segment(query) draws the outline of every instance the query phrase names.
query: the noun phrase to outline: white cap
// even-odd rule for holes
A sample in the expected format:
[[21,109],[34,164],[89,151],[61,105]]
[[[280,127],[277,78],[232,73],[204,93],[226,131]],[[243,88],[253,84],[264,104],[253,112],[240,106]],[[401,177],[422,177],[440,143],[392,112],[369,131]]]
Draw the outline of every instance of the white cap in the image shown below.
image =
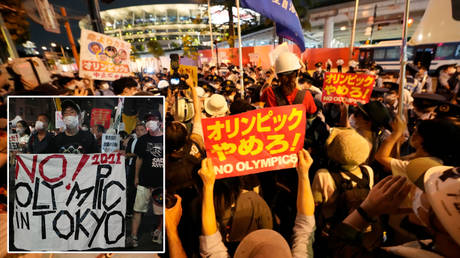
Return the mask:
[[162,89],[168,87],[169,85],[168,81],[164,80],[160,80],[158,83],[158,89]]
[[277,58],[275,62],[275,73],[278,73],[277,74],[286,72],[293,71],[300,69],[301,67],[299,59],[296,55],[290,52],[282,52]]
[[205,90],[201,87],[197,87],[195,88],[196,90],[197,96],[200,98],[204,97],[205,93]]
[[425,191],[427,195],[427,198],[437,217],[445,229],[456,243],[460,246],[460,212],[457,206],[459,202],[457,197],[460,193],[460,168],[458,168],[447,166],[438,166],[428,169],[424,177],[424,181]]
[[214,117],[220,117],[225,115],[228,110],[228,106],[225,97],[219,94],[213,94],[211,97],[206,99],[204,104],[206,113]]

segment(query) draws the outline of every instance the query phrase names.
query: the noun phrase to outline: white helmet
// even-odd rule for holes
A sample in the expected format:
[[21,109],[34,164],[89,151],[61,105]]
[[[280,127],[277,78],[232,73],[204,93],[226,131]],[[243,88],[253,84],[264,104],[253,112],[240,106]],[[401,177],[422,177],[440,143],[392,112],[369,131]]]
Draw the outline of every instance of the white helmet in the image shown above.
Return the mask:
[[282,52],[278,57],[275,62],[275,73],[277,74],[286,72],[293,71],[300,69],[301,67],[299,59],[296,55],[290,52]]
[[179,99],[178,100],[177,109],[175,113],[175,120],[179,121],[180,122],[187,122],[191,120],[194,116],[195,115],[194,110],[193,102],[190,99],[186,98],[181,98]]
[[428,169],[424,177],[424,185],[428,200],[437,217],[454,241],[460,246],[460,212],[458,207],[459,203],[460,189],[460,167],[458,168],[447,166],[437,166]]

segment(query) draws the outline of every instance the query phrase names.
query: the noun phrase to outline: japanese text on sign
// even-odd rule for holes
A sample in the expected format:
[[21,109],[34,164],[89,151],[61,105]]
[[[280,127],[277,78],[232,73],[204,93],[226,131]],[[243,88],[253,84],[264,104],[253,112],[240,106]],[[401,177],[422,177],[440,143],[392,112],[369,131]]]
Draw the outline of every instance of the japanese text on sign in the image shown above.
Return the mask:
[[119,135],[113,134],[103,134],[102,137],[101,148],[101,152],[104,153],[109,153],[117,151],[120,149],[120,139]]
[[296,153],[303,147],[303,142],[306,124],[306,113],[304,105],[294,105],[290,106],[285,106],[261,109],[227,117],[203,119],[202,121],[205,143],[207,154],[213,161],[214,166],[217,172],[216,178],[221,178],[237,176],[267,171],[294,167],[297,161],[297,157]]
[[31,250],[54,250],[58,251],[75,250],[86,250],[94,248],[125,247],[125,237],[126,183],[124,167],[124,159],[119,152],[110,154],[85,154],[81,155],[67,154],[21,154],[17,156],[17,164],[15,172],[15,188],[16,192],[14,218],[13,216],[14,245],[20,249]]
[[131,45],[125,41],[102,34],[87,30],[82,30],[81,39],[80,77],[104,80],[115,80],[124,76],[128,76],[130,72],[129,67],[129,56]]
[[338,73],[326,72],[325,78],[323,86],[322,101],[324,103],[344,103],[352,105],[357,105],[358,102],[363,104],[368,103],[375,83],[375,77],[372,75],[360,74],[356,74]]
[[105,129],[108,129],[110,126],[110,121],[112,110],[108,109],[93,108],[91,112],[91,116],[90,125],[92,127],[95,125],[103,125]]

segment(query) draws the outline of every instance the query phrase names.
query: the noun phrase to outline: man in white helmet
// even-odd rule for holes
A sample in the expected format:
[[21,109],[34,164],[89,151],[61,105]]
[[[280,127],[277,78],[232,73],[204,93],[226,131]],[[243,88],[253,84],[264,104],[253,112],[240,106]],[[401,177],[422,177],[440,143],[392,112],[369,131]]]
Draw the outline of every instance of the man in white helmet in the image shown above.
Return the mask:
[[260,100],[263,102],[265,107],[269,107],[298,104],[302,104],[305,106],[307,114],[311,115],[315,113],[317,109],[312,96],[308,90],[299,90],[297,79],[301,68],[301,64],[299,58],[294,54],[290,52],[282,52],[275,61],[275,71],[278,77],[280,86],[276,87],[268,87],[263,93]]

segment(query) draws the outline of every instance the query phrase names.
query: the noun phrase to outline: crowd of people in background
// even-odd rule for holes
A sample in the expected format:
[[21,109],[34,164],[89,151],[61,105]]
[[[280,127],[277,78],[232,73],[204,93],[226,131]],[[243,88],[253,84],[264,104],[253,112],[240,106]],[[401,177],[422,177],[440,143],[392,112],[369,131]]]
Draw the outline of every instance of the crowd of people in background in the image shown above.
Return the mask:
[[[348,64],[348,73],[363,73],[375,75],[376,79],[370,102],[353,106],[342,104],[321,103],[321,97],[325,71],[336,71],[331,60],[315,64],[315,72],[308,71],[305,64],[294,54],[286,52],[279,55],[273,66],[267,69],[251,65],[244,68],[244,89],[239,85],[241,71],[234,65],[213,66],[206,64],[198,68],[198,83],[189,76],[181,76],[181,83],[187,87],[176,87],[170,83],[170,75],[167,69],[155,74],[144,73],[110,82],[57,75],[52,83],[27,90],[21,87],[20,75],[10,75],[9,80],[2,81],[5,94],[98,96],[161,95],[166,97],[164,130],[166,139],[165,153],[166,207],[165,219],[169,257],[259,257],[389,257],[393,256],[418,257],[457,257],[460,252],[460,229],[456,226],[460,220],[460,108],[458,104],[460,84],[460,65],[448,65],[433,79],[427,68],[417,64],[410,65],[405,79],[405,86],[400,97],[398,73],[387,72],[374,63],[364,69],[353,61]],[[215,173],[211,160],[206,158],[201,119],[233,115],[260,108],[303,103],[307,112],[307,125],[303,150],[299,152],[297,168],[232,178],[215,180]],[[127,160],[127,179],[138,188],[128,191],[128,212],[133,214],[134,221],[129,242],[133,247],[137,245],[136,227],[159,180],[142,167],[145,156],[145,141],[155,141],[158,124],[146,121],[137,125],[133,136],[124,139],[123,144]],[[20,121],[15,126],[25,152],[57,151],[66,139],[58,136],[53,137],[45,129],[50,117],[41,114],[33,126]],[[79,138],[87,138],[84,149],[90,154],[97,145],[96,136],[101,131],[94,127],[93,134],[71,131],[72,136],[80,133]],[[158,241],[161,224],[154,234],[154,241]],[[335,63],[340,71],[345,68],[343,61]],[[398,108],[400,99],[404,103],[401,117]],[[69,125],[78,125],[73,118],[68,118]],[[139,179],[139,173],[143,173],[148,183]],[[152,115],[151,120],[162,121],[158,115]],[[75,108],[69,116],[79,115]],[[136,200],[141,193],[143,200]]]

